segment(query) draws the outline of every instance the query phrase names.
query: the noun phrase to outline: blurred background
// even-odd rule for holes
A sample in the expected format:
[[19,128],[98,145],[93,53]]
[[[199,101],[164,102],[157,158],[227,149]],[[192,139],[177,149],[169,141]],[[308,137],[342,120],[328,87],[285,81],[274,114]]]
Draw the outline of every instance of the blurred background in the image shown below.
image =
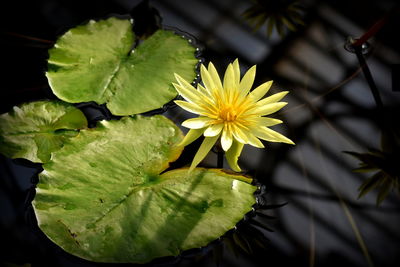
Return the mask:
[[[395,0],[377,1],[368,0],[328,1],[305,0],[300,1],[224,0],[149,0],[150,8],[131,11],[142,1],[132,0],[37,0],[25,1],[1,1],[2,13],[0,26],[1,66],[0,113],[8,112],[12,106],[37,99],[54,98],[45,77],[47,51],[63,32],[90,19],[103,18],[111,14],[136,14],[143,24],[157,22],[161,16],[163,25],[177,28],[192,35],[203,49],[202,56],[205,62],[212,61],[222,75],[228,63],[238,58],[242,68],[242,74],[253,65],[257,64],[256,86],[268,80],[274,80],[272,91],[289,90],[289,94],[284,100],[290,103],[274,117],[284,120],[284,125],[273,127],[294,141],[296,146],[266,143],[264,150],[246,146],[239,161],[242,168],[266,187],[262,200],[269,204],[288,204],[280,208],[263,211],[263,214],[276,216],[274,221],[258,215],[254,219],[275,231],[269,232],[263,227],[252,225],[270,240],[262,246],[254,246],[249,254],[239,247],[236,254],[223,243],[224,252],[218,266],[374,266],[400,266],[400,206],[399,189],[374,188],[358,200],[359,187],[376,172],[381,172],[394,181],[399,179],[399,145],[394,136],[399,127],[400,90],[399,83],[400,45],[399,30],[400,13]],[[29,206],[38,166],[0,156],[0,266],[19,266],[110,266],[87,262],[67,254],[49,241],[35,228]],[[213,248],[204,248],[191,255],[150,264],[150,266],[216,266]],[[367,32],[371,35],[363,51],[374,84],[368,83],[357,57],[348,41],[349,37],[359,38]],[[386,164],[383,168],[368,156],[358,158],[344,152],[368,153],[370,149],[381,150],[380,156]],[[178,124],[191,115],[176,108],[165,113]],[[374,172],[361,173],[351,171],[360,166],[360,158],[375,168]],[[216,154],[210,153],[202,165],[216,168]],[[377,104],[371,89],[375,83],[383,104]],[[387,197],[377,206],[375,200],[384,198],[387,192]]]

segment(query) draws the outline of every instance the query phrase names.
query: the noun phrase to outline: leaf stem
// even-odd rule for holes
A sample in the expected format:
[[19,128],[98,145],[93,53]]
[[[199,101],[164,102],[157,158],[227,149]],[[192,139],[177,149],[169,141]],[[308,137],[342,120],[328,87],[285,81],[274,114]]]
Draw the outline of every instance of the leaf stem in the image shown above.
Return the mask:
[[35,41],[39,42],[53,45],[54,43],[54,41],[44,39],[30,36],[25,35],[17,33],[11,32],[5,32],[5,34],[24,39]]
[[360,46],[360,47],[364,44],[372,37],[377,34],[377,33],[388,21],[388,19],[400,10],[400,5],[398,4],[394,7],[387,13],[375,23],[359,38],[353,43],[353,46],[356,47]]
[[370,88],[372,94],[376,103],[380,115],[383,115],[383,111],[384,107],[383,104],[379,91],[373,78],[370,70],[362,53],[362,47],[353,45],[354,49],[356,55],[363,72],[366,80]]

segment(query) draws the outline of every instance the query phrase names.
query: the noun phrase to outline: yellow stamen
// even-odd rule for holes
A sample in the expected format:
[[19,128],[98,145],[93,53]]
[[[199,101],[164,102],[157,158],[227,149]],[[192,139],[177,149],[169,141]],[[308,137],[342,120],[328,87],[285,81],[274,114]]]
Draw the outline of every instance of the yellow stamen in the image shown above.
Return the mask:
[[224,108],[223,106],[219,112],[219,118],[223,120],[224,121],[231,122],[237,119],[237,114],[235,108],[230,105],[225,105]]

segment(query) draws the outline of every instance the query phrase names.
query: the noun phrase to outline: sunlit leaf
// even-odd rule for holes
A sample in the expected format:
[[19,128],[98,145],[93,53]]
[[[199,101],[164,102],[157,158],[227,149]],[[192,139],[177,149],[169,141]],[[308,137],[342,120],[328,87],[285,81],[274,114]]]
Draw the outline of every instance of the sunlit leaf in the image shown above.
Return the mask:
[[69,138],[78,135],[78,130],[87,127],[87,121],[83,113],[78,109],[69,104],[56,101],[38,101],[14,107],[9,113],[0,115],[0,153],[10,158],[24,158],[37,163],[47,162],[51,158],[51,153],[60,149]]
[[178,73],[182,77],[189,81],[193,81],[196,75],[195,68],[198,61],[195,56],[195,48],[185,39],[171,31],[159,30],[132,50],[135,40],[130,21],[112,17],[106,20],[91,21],[87,24],[71,29],[58,39],[55,45],[49,52],[47,77],[51,87],[56,96],[65,101],[73,103],[94,101],[99,104],[105,103],[111,112],[115,115],[129,115],[141,113],[159,108],[176,97],[177,93],[171,84],[175,80],[174,73]]
[[252,207],[255,202],[254,192],[257,188],[247,183],[249,179],[242,176],[227,174],[220,170],[195,168],[190,174],[187,169],[178,169],[162,173],[181,153],[182,147],[176,145],[183,139],[180,129],[163,116],[144,117],[137,116],[133,118],[126,117],[118,121],[102,121],[94,129],[82,130],[79,137],[72,140],[61,150],[54,154],[51,161],[43,165],[44,170],[41,174],[33,204],[40,228],[53,241],[69,253],[95,262],[121,262],[144,263],[158,257],[178,255],[181,251],[204,246],[216,239],[235,226]]

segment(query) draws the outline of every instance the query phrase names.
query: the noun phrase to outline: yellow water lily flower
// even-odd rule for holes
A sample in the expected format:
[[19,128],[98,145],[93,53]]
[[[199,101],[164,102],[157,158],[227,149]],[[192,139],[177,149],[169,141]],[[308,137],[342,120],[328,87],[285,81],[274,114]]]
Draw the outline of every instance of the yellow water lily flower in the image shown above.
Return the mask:
[[282,123],[279,119],[264,117],[279,110],[287,104],[286,102],[279,102],[289,91],[284,91],[262,99],[272,85],[272,80],[262,84],[250,92],[255,76],[256,66],[251,67],[241,79],[238,59],[228,65],[222,83],[214,65],[210,62],[207,69],[203,64],[200,68],[201,76],[204,86],[198,84],[197,89],[177,74],[174,74],[179,84],[173,83],[177,91],[186,101],[176,100],[175,103],[187,111],[200,115],[199,117],[186,120],[181,125],[191,129],[179,145],[185,146],[191,143],[202,135],[206,136],[191,164],[190,170],[196,167],[205,157],[219,139],[222,147],[226,154],[227,161],[233,171],[242,171],[236,163],[245,143],[260,148],[265,148],[260,139],[272,142],[280,142],[294,144],[291,140],[279,133],[266,127]]

